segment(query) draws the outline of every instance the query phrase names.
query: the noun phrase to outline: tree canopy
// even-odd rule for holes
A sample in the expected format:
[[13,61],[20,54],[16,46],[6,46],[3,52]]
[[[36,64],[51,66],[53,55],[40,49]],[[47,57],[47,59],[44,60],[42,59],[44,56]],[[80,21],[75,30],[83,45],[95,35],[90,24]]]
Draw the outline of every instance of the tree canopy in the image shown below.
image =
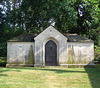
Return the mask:
[[[5,46],[5,50],[6,50],[6,43],[9,39],[19,35],[20,34],[24,32],[27,33],[39,33],[49,26],[52,25],[58,30],[63,33],[76,33],[83,36],[94,40],[96,45],[100,46],[100,1],[98,0],[0,0],[0,54],[4,48],[1,46]],[[6,53],[6,51],[4,52]]]

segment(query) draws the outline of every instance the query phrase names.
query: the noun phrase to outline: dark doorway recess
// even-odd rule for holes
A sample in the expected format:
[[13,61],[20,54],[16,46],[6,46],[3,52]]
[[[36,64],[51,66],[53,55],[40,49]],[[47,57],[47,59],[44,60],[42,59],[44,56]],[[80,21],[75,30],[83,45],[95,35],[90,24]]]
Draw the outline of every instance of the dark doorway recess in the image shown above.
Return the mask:
[[57,66],[57,46],[55,42],[51,40],[49,40],[45,45],[45,65],[48,66]]

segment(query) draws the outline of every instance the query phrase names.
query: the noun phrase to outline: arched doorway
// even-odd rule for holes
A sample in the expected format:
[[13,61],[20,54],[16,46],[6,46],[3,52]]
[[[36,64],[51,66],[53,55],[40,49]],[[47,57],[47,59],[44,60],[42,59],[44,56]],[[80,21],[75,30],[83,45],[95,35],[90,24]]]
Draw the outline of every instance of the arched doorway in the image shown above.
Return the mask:
[[48,66],[57,66],[57,46],[55,42],[51,40],[49,40],[45,45],[45,65]]

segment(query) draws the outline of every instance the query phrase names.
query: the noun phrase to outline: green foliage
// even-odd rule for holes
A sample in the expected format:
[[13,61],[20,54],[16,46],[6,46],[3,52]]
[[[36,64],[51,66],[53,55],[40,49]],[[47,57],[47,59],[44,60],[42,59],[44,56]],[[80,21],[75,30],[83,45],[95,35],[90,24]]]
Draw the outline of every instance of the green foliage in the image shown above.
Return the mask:
[[7,48],[5,47],[7,47],[6,43],[0,43],[0,56],[7,56]]
[[[99,22],[98,18],[100,10],[99,11],[98,4],[99,0],[95,0],[97,1],[93,0],[89,1],[91,0],[75,0],[74,3],[74,8],[77,12],[78,13],[77,16],[78,17],[77,22],[77,26],[73,26],[73,28],[74,29],[70,30],[70,32],[75,33],[75,32],[79,34],[84,34],[89,35],[89,32],[93,29],[97,30],[95,29],[99,26]],[[90,38],[90,36],[87,37]]]
[[96,61],[100,60],[100,47],[99,47],[95,45],[94,57],[95,61]]
[[[84,35],[89,38],[93,39],[95,38],[91,35],[95,35],[90,32],[94,29],[96,31],[100,24],[100,15],[99,0],[67,0],[33,0],[23,0],[21,7],[22,14],[24,14],[23,17],[24,22],[26,29],[27,32],[40,33],[44,29],[53,23],[55,28],[59,30],[61,32],[68,33],[68,32],[72,33],[76,33],[82,35]],[[98,40],[94,40],[97,42],[98,42]],[[99,30],[100,32],[100,29]]]
[[5,57],[0,57],[0,66],[6,66],[6,64],[7,58]]
[[93,41],[94,39],[94,43],[98,46],[100,46],[100,25],[97,29],[93,29],[89,32],[87,32],[87,36],[89,36]]
[[18,25],[17,19],[19,18],[17,16],[18,12],[19,11],[15,12],[15,9],[11,10],[11,3],[10,5],[11,1],[7,0],[5,5],[4,1],[5,3],[5,0],[1,0],[1,3],[0,4],[3,6],[1,7],[0,8],[0,56],[6,56],[7,54],[7,44],[6,44],[8,40],[12,38],[17,36],[23,32],[23,31],[20,27],[19,25],[19,27],[15,24],[17,23]]
[[6,56],[7,54],[7,41],[10,39],[19,35],[24,31],[22,30],[18,30],[15,32],[10,29],[6,23],[4,27],[5,31],[4,33],[3,31],[4,35],[1,35],[0,40],[0,56]]
[[6,56],[6,42],[10,39],[17,36],[23,32],[30,33],[39,33],[49,26],[52,25],[61,32],[66,33],[76,33],[80,35],[82,35],[86,37],[94,40],[96,45],[100,46],[100,1],[98,0],[0,0],[0,4],[4,7],[1,8],[0,6],[0,56]]
[[65,1],[53,0],[33,0],[35,1],[31,0],[23,0],[21,8],[24,14],[25,22],[24,22],[26,26],[26,30],[32,32],[33,32],[32,30],[34,30],[34,32],[40,32],[41,32],[40,28],[42,27],[42,29],[44,29],[50,25],[55,22],[55,26],[59,31],[64,32],[68,32],[68,29],[72,28],[72,23],[74,27],[76,24],[77,14],[74,9],[72,4],[74,4],[70,1],[67,1],[63,0]]

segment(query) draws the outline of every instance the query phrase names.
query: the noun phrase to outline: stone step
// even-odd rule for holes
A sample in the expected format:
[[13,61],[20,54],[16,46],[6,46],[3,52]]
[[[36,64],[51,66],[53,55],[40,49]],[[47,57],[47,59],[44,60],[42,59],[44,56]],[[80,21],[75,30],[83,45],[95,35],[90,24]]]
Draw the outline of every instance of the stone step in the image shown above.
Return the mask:
[[68,68],[68,66],[64,67],[66,66],[44,66],[44,68]]

